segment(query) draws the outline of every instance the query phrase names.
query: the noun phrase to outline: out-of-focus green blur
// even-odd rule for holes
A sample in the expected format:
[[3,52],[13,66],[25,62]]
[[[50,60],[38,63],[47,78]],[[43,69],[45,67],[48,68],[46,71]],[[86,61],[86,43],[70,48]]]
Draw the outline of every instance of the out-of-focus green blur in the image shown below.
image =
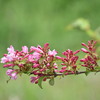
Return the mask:
[[[0,57],[2,57],[4,53],[7,53],[6,48],[12,45],[16,48],[15,49],[21,50],[21,46],[27,45],[29,48],[31,45],[35,45],[35,46],[39,44],[43,46],[43,44],[47,42],[50,43],[51,49],[55,49],[59,52],[59,56],[64,50],[69,49],[76,50],[82,47],[80,42],[85,42],[91,39],[91,38],[86,35],[85,32],[80,31],[75,29],[76,30],[68,31],[66,30],[66,26],[71,23],[75,20],[79,18],[85,18],[90,21],[90,22],[92,29],[96,29],[100,24],[100,0],[0,0]],[[43,89],[40,89],[37,85],[33,84],[30,83],[30,77],[25,75],[24,74],[21,78],[20,76],[16,81],[10,81],[7,85],[6,81],[8,78],[5,73],[7,69],[4,69],[2,64],[0,64],[0,100],[100,100],[100,86],[99,88],[100,80],[100,75],[98,72],[97,75],[91,74],[90,75],[86,77],[85,75],[71,76],[71,75],[61,79],[59,77],[55,79],[55,84],[53,87],[49,86],[48,82],[44,82],[43,85]]]

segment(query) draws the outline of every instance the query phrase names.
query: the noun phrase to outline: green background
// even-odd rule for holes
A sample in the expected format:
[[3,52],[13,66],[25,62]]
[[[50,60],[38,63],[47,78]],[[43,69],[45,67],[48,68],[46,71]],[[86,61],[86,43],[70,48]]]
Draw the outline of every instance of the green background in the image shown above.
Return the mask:
[[[11,45],[13,45],[16,49],[21,50],[21,46],[27,45],[29,48],[32,44],[33,45],[37,46],[39,44],[43,46],[44,43],[50,43],[51,49],[51,50],[55,49],[59,52],[59,56],[64,50],[70,49],[75,50],[82,48],[81,43],[90,40],[91,38],[86,35],[85,32],[80,31],[76,29],[74,30],[68,31],[66,30],[66,26],[71,23],[75,20],[82,17],[90,21],[91,27],[92,29],[96,29],[100,24],[100,0],[0,0],[0,57],[2,57],[4,53],[7,53],[6,49]],[[10,81],[7,85],[6,80],[9,78],[5,75],[6,69],[4,69],[2,64],[0,64],[0,100],[100,100],[100,74],[95,75],[92,73],[88,76],[83,75],[73,76],[67,76],[64,78],[60,79],[59,77],[55,79],[55,84],[53,87],[49,86],[48,82],[44,82],[43,85],[43,89],[40,89],[37,85],[33,84],[30,83],[30,77],[25,75],[24,74],[21,78],[20,76],[16,81]]]

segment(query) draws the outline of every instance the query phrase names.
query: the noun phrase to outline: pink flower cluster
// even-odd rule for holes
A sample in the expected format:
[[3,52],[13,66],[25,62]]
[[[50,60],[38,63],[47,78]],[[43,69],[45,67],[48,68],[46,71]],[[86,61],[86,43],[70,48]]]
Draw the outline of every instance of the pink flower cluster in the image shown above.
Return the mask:
[[84,64],[81,65],[83,66],[90,70],[94,70],[96,66],[97,67],[98,66],[97,61],[98,58],[97,57],[95,45],[96,45],[96,41],[90,40],[92,41],[88,41],[88,45],[87,45],[84,43],[82,43],[83,46],[87,48],[88,49],[83,48],[81,49],[85,54],[86,52],[86,54],[85,58],[81,59],[80,61],[84,63]]
[[65,57],[60,58],[62,61],[61,65],[63,66],[59,72],[61,73],[65,73],[63,74],[67,75],[70,73],[74,73],[73,74],[77,71],[77,64],[76,63],[79,57],[75,55],[81,51],[79,50],[78,50],[74,52],[71,50],[69,49],[62,53],[64,56],[67,56]]
[[[88,41],[88,45],[87,45],[84,43],[82,43],[82,46],[86,47],[74,52],[73,51],[69,49],[63,52],[62,55],[65,57],[57,56],[56,56],[58,52],[55,49],[51,51],[48,43],[44,44],[44,45],[42,48],[39,44],[37,47],[33,46],[32,45],[29,49],[27,46],[22,46],[22,50],[21,51],[15,50],[14,51],[14,47],[12,45],[7,49],[8,53],[9,54],[4,54],[4,57],[1,58],[1,63],[4,63],[4,68],[8,68],[8,69],[6,73],[10,78],[11,79],[16,80],[18,75],[21,75],[22,73],[30,75],[34,75],[31,78],[31,83],[35,83],[37,84],[40,78],[44,76],[43,81],[47,81],[45,80],[50,79],[57,77],[56,76],[60,74],[61,75],[76,74],[79,70],[78,65],[80,65],[84,67],[88,70],[96,70],[94,69],[98,66],[97,61],[98,59],[96,55],[96,49],[95,47],[96,41],[90,40],[92,41]],[[80,52],[81,51],[86,54],[85,58],[81,59],[79,63],[77,62],[79,58],[76,54]],[[81,61],[84,64],[80,64]],[[62,66],[58,68],[58,65]]]
[[[15,50],[17,51],[15,51],[13,46],[9,46],[11,47],[7,49],[8,53],[9,54],[4,54],[4,56],[5,57],[1,58],[1,63],[4,63],[4,68],[12,68],[7,70],[7,75],[11,77],[10,78],[15,80],[16,78],[17,80],[17,75],[21,73],[32,74],[36,76],[35,78],[33,77],[31,77],[31,82],[34,83],[34,82],[37,83],[38,79],[42,76],[44,75],[53,73],[56,68],[57,70],[57,65],[54,60],[55,60],[55,58],[57,53],[58,52],[54,50],[52,51],[48,48],[50,48],[48,43],[45,43],[43,49],[39,44],[37,47],[31,46],[29,51],[27,46],[23,46],[21,51]],[[16,67],[17,65],[17,69]]]

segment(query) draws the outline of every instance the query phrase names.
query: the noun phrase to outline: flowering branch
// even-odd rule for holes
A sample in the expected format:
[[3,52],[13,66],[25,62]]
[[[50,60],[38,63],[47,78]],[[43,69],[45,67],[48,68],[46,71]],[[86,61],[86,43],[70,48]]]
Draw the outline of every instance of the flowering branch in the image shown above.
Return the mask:
[[[84,43],[82,43],[82,47],[83,46],[86,48],[81,48],[81,50],[76,50],[74,53],[73,51],[69,49],[63,52],[62,55],[65,57],[57,56],[57,52],[58,53],[55,49],[51,51],[48,43],[44,44],[44,47],[41,47],[39,44],[37,47],[31,46],[29,51],[28,46],[23,46],[21,51],[15,50],[17,51],[15,51],[13,46],[11,45],[8,49],[7,47],[8,54],[4,54],[4,57],[1,58],[1,63],[5,64],[3,66],[3,67],[8,69],[6,73],[12,80],[16,80],[19,74],[21,76],[23,73],[29,75],[33,75],[31,78],[31,83],[39,84],[38,85],[42,88],[42,81],[45,81],[49,79],[49,83],[50,85],[54,85],[54,78],[58,77],[56,76],[61,76],[63,77],[67,75],[71,75],[86,74],[86,75],[91,72],[100,72],[100,69],[98,61],[100,60],[98,56],[99,56],[96,52],[96,46],[95,48],[96,42],[97,41],[90,40],[92,41],[88,41],[88,45],[87,45]],[[85,57],[79,60],[79,56],[76,55],[80,52],[82,52],[81,51],[86,54]],[[81,68],[84,67],[84,71],[81,71]]]
[[[58,73],[54,74],[41,74],[44,76],[52,76],[56,77],[59,76],[63,76],[63,73]],[[70,73],[67,75],[74,75],[72,74],[76,75],[83,74],[87,74],[87,71],[80,71],[82,72]],[[95,73],[100,72],[100,70],[96,71],[90,71],[93,72],[97,72]]]

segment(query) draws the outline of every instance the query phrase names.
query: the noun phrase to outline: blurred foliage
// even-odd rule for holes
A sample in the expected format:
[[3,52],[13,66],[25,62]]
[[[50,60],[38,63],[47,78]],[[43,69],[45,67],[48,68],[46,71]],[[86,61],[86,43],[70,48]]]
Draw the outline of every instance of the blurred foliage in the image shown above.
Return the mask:
[[91,25],[90,25],[89,21],[83,18],[80,18],[78,19],[74,22],[73,23],[68,25],[66,28],[66,30],[72,30],[76,29],[82,31],[83,31],[90,37],[92,38],[90,39],[96,40],[98,44],[97,51],[98,55],[100,55],[100,45],[99,47],[100,41],[100,27],[96,28],[95,30],[91,29]]
[[[51,50],[55,48],[59,53],[69,48],[73,50],[78,50],[81,46],[81,42],[88,42],[86,41],[92,38],[88,36],[85,31],[80,31],[76,29],[75,30],[67,31],[66,29],[66,25],[73,23],[76,19],[81,18],[81,17],[87,19],[86,22],[83,18],[84,23],[81,28],[84,30],[85,28],[85,24],[89,28],[91,24],[91,29],[95,30],[99,32],[100,32],[100,29],[96,29],[100,25],[100,0],[46,0],[0,0],[0,47],[1,49],[0,54],[1,58],[3,54],[6,53],[6,48],[10,46],[11,44],[17,49],[21,49],[21,46],[26,45],[30,47],[31,45],[35,45],[36,46],[38,44],[42,45],[47,42],[49,42],[51,46]],[[47,100],[67,100],[65,99],[72,100],[99,100],[100,98],[100,94],[99,96],[100,91],[99,84],[100,84],[99,77],[100,79],[99,73],[95,76],[94,74],[90,74],[90,75],[86,77],[85,75],[75,76],[69,76],[61,80],[60,81],[58,77],[55,81],[55,85],[52,87],[47,84],[49,83],[44,83],[44,89],[41,90],[39,87],[29,82],[30,81],[29,77],[28,77],[24,75],[17,80],[15,81],[10,81],[7,85],[6,81],[8,78],[5,74],[5,69],[2,68],[2,64],[0,64],[1,65],[0,72],[0,100],[42,100],[40,99]],[[81,24],[80,19],[77,24]],[[88,24],[87,20],[89,20],[90,24]]]
[[67,26],[66,28],[67,30],[78,29],[85,32],[87,35],[99,42],[100,42],[100,28],[99,26],[96,30],[92,30],[90,26],[91,26],[88,20],[87,20],[83,18],[80,18],[78,19],[73,23]]

